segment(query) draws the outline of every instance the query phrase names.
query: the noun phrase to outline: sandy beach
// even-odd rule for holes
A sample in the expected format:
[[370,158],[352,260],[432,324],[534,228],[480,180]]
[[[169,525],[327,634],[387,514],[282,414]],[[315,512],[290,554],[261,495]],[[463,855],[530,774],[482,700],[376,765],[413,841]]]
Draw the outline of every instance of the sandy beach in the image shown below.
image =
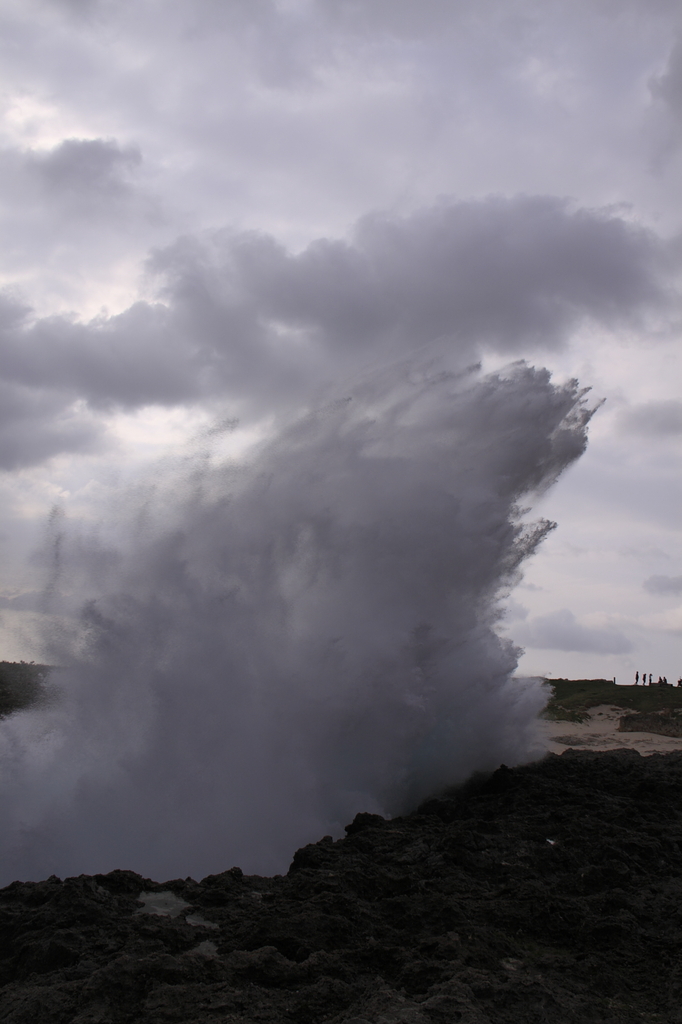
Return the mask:
[[625,708],[604,704],[590,709],[588,719],[582,723],[566,721],[540,720],[540,729],[549,750],[556,753],[560,753],[569,748],[602,751],[624,748],[633,749],[644,755],[682,750],[682,737],[673,737],[645,732],[619,732],[618,727],[620,718],[629,713]]

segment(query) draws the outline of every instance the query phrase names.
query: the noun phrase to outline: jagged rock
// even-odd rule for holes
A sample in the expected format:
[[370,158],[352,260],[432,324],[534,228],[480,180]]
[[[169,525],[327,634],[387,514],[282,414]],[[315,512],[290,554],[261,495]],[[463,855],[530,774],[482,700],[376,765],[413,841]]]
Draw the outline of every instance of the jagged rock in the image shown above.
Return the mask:
[[327,837],[296,852],[287,877],[246,876],[237,868],[197,881],[182,878],[159,884],[128,871],[14,884],[0,891],[0,1019],[7,1024],[275,1024],[280,1024],[472,1024],[682,1022],[682,937],[682,752],[643,758],[631,750],[602,753],[568,751],[531,765],[498,771],[426,802],[415,814],[391,820],[359,813],[341,841]]

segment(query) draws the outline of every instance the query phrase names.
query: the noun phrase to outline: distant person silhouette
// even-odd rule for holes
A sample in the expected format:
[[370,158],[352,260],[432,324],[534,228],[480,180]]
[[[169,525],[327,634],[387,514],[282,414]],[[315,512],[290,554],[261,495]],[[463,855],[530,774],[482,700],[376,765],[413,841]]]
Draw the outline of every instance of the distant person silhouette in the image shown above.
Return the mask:
[[639,673],[640,672],[636,671],[635,676],[635,685],[638,685],[639,681]]
[[677,682],[677,687],[682,687],[682,677],[680,677]]
[[650,672],[649,677],[649,685],[652,685],[652,675]]

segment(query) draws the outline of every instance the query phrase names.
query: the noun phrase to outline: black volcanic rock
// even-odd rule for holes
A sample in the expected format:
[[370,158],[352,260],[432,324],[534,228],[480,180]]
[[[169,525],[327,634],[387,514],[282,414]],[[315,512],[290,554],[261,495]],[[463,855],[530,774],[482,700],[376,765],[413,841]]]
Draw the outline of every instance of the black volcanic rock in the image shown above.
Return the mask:
[[[5,1024],[275,1024],[453,1024],[682,1022],[682,753],[642,757],[633,751],[569,752],[512,770],[505,768],[425,803],[415,814],[392,820],[359,813],[341,841],[325,838],[296,852],[287,877],[244,876],[238,867],[200,881],[178,879],[159,884],[129,872],[12,884],[0,892],[0,1020]],[[156,903],[166,916],[150,913]]]

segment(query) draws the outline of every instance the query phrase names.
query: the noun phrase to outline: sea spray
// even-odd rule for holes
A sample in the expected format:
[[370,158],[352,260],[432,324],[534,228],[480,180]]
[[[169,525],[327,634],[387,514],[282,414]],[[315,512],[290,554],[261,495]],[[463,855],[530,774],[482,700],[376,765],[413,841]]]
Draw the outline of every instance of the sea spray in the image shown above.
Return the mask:
[[207,874],[239,863],[248,872],[285,871],[295,848],[326,833],[337,834],[358,810],[395,814],[473,772],[527,759],[536,743],[534,722],[544,700],[538,682],[512,680],[519,651],[495,632],[500,599],[553,523],[525,524],[519,505],[549,485],[584,450],[589,412],[576,381],[554,386],[547,372],[519,363],[487,377],[477,367],[456,373],[438,361],[415,357],[367,375],[328,401],[290,421],[239,464],[189,466],[166,483],[161,475],[141,508],[133,508],[116,549],[69,542],[68,524],[59,522],[60,568],[51,567],[50,600],[67,617],[77,604],[79,629],[47,638],[47,657],[60,666],[61,703],[1,723],[1,881],[129,868],[156,878]]

